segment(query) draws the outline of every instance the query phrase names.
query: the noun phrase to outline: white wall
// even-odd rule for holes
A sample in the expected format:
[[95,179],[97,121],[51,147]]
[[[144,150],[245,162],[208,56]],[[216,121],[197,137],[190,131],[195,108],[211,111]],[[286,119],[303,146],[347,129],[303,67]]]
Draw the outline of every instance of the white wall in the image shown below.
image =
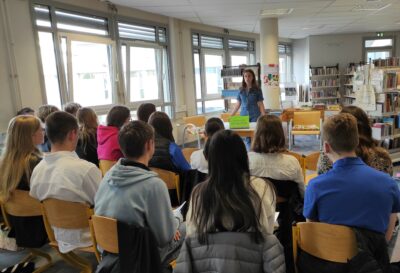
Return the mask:
[[308,84],[309,79],[308,78],[308,70],[310,58],[309,53],[310,53],[309,44],[309,38],[305,38],[303,39],[299,39],[293,40],[292,46],[293,52],[293,73],[295,78],[294,81],[299,84]]

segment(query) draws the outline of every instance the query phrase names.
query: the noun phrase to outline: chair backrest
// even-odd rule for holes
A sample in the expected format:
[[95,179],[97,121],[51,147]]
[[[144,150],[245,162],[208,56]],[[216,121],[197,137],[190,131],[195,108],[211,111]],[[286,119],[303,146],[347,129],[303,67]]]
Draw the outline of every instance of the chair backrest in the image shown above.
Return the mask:
[[117,221],[116,219],[95,215],[91,216],[91,222],[93,230],[93,234],[98,245],[104,250],[111,253],[118,254],[119,252],[118,242]]
[[184,158],[185,156],[186,161],[190,163],[190,158],[192,153],[199,150],[199,148],[183,148],[182,151]]
[[178,201],[180,201],[180,197],[179,175],[171,171],[164,170],[159,168],[151,167],[150,169],[158,174],[161,179],[165,182],[167,187],[169,190],[174,189],[175,189],[177,193]]
[[18,190],[14,190],[11,194],[8,200],[3,205],[6,213],[13,216],[25,217],[36,216],[41,216],[42,214],[40,202],[36,199],[30,196],[28,191]]
[[105,160],[99,160],[99,167],[102,173],[102,176],[104,176],[109,169],[111,169],[112,166],[116,164],[117,161]]
[[320,152],[318,151],[316,152],[312,152],[311,154],[307,155],[304,156],[304,168],[307,170],[317,171],[317,167],[318,161],[320,154]]
[[42,201],[42,209],[45,220],[49,224],[54,227],[66,229],[81,229],[89,227],[88,216],[88,208],[91,206],[87,205],[89,204],[66,201],[55,199],[50,198]]
[[293,113],[293,124],[296,125],[315,125],[319,127],[320,127],[321,113],[320,111],[298,111]]
[[205,125],[206,121],[206,117],[203,115],[199,115],[195,116],[183,117],[183,120],[185,124],[192,124],[196,126],[197,127],[203,127]]
[[302,223],[297,223],[297,226],[293,226],[293,248],[295,263],[296,265],[297,253],[297,247],[309,254],[321,259],[328,261],[340,263],[345,263],[357,254],[357,246],[355,234],[351,228],[344,226],[315,222],[306,222]]
[[284,154],[286,154],[290,155],[294,157],[298,160],[299,163],[301,168],[303,169],[304,161],[304,156],[300,154],[290,151],[285,151]]

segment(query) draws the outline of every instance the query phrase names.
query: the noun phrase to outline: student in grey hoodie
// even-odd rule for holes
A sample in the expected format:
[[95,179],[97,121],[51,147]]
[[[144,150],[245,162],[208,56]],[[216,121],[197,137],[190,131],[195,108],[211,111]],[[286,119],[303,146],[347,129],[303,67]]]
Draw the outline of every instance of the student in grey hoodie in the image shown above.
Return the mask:
[[149,227],[154,235],[160,249],[161,260],[165,265],[170,260],[177,256],[184,237],[183,230],[179,228],[182,218],[180,214],[174,215],[170,202],[168,191],[166,185],[157,175],[148,168],[148,162],[152,158],[154,151],[154,132],[152,127],[146,123],[141,121],[132,121],[123,127],[119,133],[119,144],[125,157],[120,159],[104,177],[95,197],[95,214],[108,217],[114,218],[122,222]]

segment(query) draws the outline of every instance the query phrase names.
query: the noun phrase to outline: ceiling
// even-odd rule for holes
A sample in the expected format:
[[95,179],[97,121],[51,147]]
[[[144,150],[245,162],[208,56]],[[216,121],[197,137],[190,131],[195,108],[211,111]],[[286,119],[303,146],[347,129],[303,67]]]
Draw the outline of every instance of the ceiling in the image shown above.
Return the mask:
[[279,36],[286,38],[302,38],[312,35],[339,33],[374,32],[400,30],[400,0],[336,0],[332,1],[322,0],[111,0],[112,3],[167,16],[174,17],[189,21],[236,30],[259,33],[260,11],[268,9],[293,9],[290,15],[279,16]]

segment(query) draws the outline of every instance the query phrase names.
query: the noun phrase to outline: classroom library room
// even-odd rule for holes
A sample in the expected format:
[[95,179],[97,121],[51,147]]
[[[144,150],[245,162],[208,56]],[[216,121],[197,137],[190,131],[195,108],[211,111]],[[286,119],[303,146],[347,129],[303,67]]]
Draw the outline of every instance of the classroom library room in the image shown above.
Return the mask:
[[400,0],[0,0],[0,273],[400,273]]

